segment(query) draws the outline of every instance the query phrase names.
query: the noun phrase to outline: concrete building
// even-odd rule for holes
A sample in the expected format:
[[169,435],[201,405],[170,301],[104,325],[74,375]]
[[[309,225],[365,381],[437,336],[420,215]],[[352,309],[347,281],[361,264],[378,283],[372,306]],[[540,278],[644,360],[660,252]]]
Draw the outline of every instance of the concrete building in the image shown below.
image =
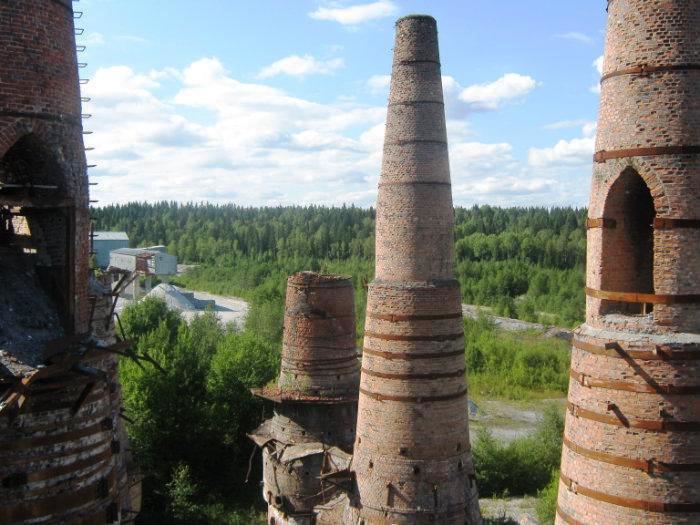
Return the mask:
[[368,290],[356,439],[352,467],[356,477],[357,491],[352,504],[358,509],[361,524],[481,524],[469,436],[464,334],[459,286],[454,276],[453,211],[436,21],[432,17],[419,15],[400,18],[396,24],[396,37],[376,223],[376,275]]
[[164,251],[147,248],[122,248],[111,251],[109,259],[109,267],[130,272],[140,271],[146,275],[165,276],[175,275],[177,272],[177,257],[168,254]]
[[262,449],[264,474],[263,496],[268,504],[269,523],[277,525],[315,525],[324,521],[317,521],[315,507],[333,499],[338,494],[338,484],[323,480],[348,469],[354,440],[359,378],[359,363],[355,345],[355,320],[352,282],[349,278],[303,272],[290,276],[287,285],[281,371],[276,387],[257,390],[253,393],[274,402],[274,416],[250,435]]
[[[90,226],[87,167],[84,148],[73,8],[71,0],[3,0],[0,4],[0,214],[0,432],[0,523],[116,523],[124,520],[129,507],[123,437],[119,428],[120,395],[116,379],[116,362],[105,332],[111,329],[108,303],[112,298],[89,287]],[[93,330],[94,323],[101,324],[100,333]]]
[[129,239],[126,232],[96,231],[93,235],[93,250],[97,266],[103,269],[109,267],[110,257],[110,252],[117,249],[129,247]]
[[700,242],[700,24],[700,2],[689,0],[609,0],[608,22],[596,148],[588,221],[586,322],[575,331],[557,512],[557,524],[617,524],[626,523],[687,524],[700,522]]

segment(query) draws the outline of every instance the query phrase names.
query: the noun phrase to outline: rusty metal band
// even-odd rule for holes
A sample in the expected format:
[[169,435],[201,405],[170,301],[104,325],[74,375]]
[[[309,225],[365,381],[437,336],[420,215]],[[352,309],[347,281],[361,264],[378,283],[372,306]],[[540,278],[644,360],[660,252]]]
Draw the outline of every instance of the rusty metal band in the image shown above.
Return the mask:
[[586,228],[589,229],[599,228],[612,229],[616,228],[617,222],[615,219],[605,218],[588,218],[586,221]]
[[365,347],[363,349],[363,353],[373,356],[379,357],[390,360],[410,360],[433,359],[446,358],[460,356],[464,356],[464,350],[453,351],[449,352],[422,353],[416,354],[417,353],[395,352],[388,352],[373,350]]
[[295,282],[291,281],[293,282],[288,282],[288,286],[292,286],[296,288],[307,289],[311,288],[315,289],[324,290],[349,289],[348,290],[352,289],[352,284],[348,283],[341,285],[334,285],[326,284],[322,285],[317,283],[315,284],[309,284],[301,282]]
[[375,393],[360,387],[359,392],[378,401],[390,401],[416,403],[422,403],[448,401],[459,399],[467,395],[467,391],[466,387],[457,393],[437,396],[400,396]]
[[433,104],[437,105],[444,106],[444,101],[420,100],[412,101],[391,102],[387,105],[390,107],[397,106],[415,106],[423,104]]
[[627,359],[631,358],[633,359],[657,361],[691,361],[700,360],[700,348],[696,351],[670,351],[659,345],[655,345],[652,350],[633,350],[624,348],[617,342],[610,342],[603,345],[597,345],[574,338],[572,345],[575,348],[591,354],[609,357]]
[[426,59],[422,60],[401,60],[396,63],[398,65],[406,65],[421,64],[428,63],[435,64],[439,66],[441,65],[439,61],[433,60]]
[[20,431],[33,433],[49,431],[55,431],[58,427],[67,425],[82,426],[83,424],[97,420],[101,421],[110,416],[111,411],[111,407],[107,406],[100,410],[98,410],[91,414],[86,414],[82,417],[70,417],[70,415],[65,419],[62,420],[58,419],[46,424],[28,427],[20,427]]
[[643,471],[651,474],[655,472],[700,472],[700,463],[674,463],[662,462],[651,459],[647,460],[641,459],[635,459],[613,455],[592,450],[581,446],[573,442],[565,435],[563,439],[563,443],[568,449],[577,454],[592,460]]
[[452,372],[417,374],[402,374],[378,372],[364,368],[361,368],[362,373],[374,377],[393,380],[430,380],[446,378],[451,378],[464,377],[466,373],[466,369],[463,369]]
[[635,303],[667,304],[687,304],[700,302],[700,294],[655,294],[628,292],[619,292],[598,290],[587,287],[585,289],[586,295],[599,299]]
[[700,385],[679,386],[673,385],[663,385],[647,383],[635,383],[623,381],[599,379],[577,371],[572,368],[570,372],[570,377],[584,387],[593,388],[600,388],[621,391],[640,393],[666,394],[673,395],[687,395],[700,394]]
[[[40,412],[53,411],[72,408],[76,399],[79,395],[79,392],[75,392],[75,395],[66,400],[53,400],[53,399],[38,401],[32,400],[27,408],[23,409],[23,413],[35,414]],[[101,390],[89,395],[83,402],[83,404],[90,404],[101,401],[110,402],[108,401],[105,391]]]
[[696,432],[700,431],[700,422],[694,421],[678,421],[641,419],[629,418],[623,415],[622,418],[614,415],[603,414],[579,407],[573,403],[569,402],[566,407],[574,417],[586,419],[602,423],[629,428],[636,428],[653,431],[683,431]]
[[80,471],[89,468],[112,457],[112,451],[110,447],[99,454],[82,459],[69,464],[51,468],[45,470],[28,473],[25,478],[25,484],[48,480],[59,476]]
[[438,335],[409,335],[389,334],[370,332],[365,332],[365,337],[382,340],[393,341],[404,341],[411,342],[415,341],[436,342],[451,341],[458,340],[464,337],[464,333],[462,332]]
[[301,319],[313,321],[324,320],[329,320],[354,319],[355,315],[354,314],[342,315],[325,315],[324,316],[325,312],[317,311],[311,311],[305,315],[293,315],[289,313],[285,312],[284,317],[291,319]]
[[696,145],[683,145],[681,146],[664,146],[626,149],[609,151],[602,150],[594,154],[594,161],[597,163],[604,163],[608,160],[614,159],[634,157],[669,155],[689,155],[700,154],[700,146]]
[[572,480],[562,473],[559,478],[572,493],[579,494],[600,501],[611,504],[628,508],[640,509],[650,512],[700,512],[700,503],[673,503],[649,501],[632,498],[627,498],[608,494],[582,486]]
[[459,312],[444,314],[407,315],[385,314],[380,314],[372,312],[367,312],[367,318],[393,322],[418,321],[431,321],[438,320],[461,319],[463,315],[461,311]]
[[58,458],[63,458],[67,456],[80,454],[109,445],[112,440],[111,436],[108,438],[86,446],[74,449],[63,449],[58,451],[40,455],[17,457],[16,453],[9,457],[0,457],[2,464],[6,466],[13,465],[26,465],[41,461],[46,461]]
[[556,508],[556,512],[563,521],[568,525],[587,525],[582,522],[574,518],[563,510],[557,502]]
[[666,65],[656,66],[642,65],[618,70],[606,74],[601,77],[601,83],[610,78],[628,75],[640,75],[642,76],[659,72],[670,72],[696,70],[700,70],[700,64],[678,64],[676,65]]
[[113,470],[108,476],[89,486],[58,494],[47,498],[25,501],[16,506],[3,505],[0,509],[0,523],[14,523],[43,517],[49,515],[60,514],[71,509],[77,509],[87,504],[109,496],[114,488],[116,476]]
[[[326,364],[330,365],[335,364],[340,364],[348,362],[353,362],[357,360],[359,356],[353,355],[349,356],[340,358],[318,359],[308,359],[287,357],[283,356],[281,361],[292,363],[295,365],[302,364],[317,364],[319,365]],[[354,353],[354,347],[352,350]]]
[[382,182],[378,184],[379,187],[394,186],[444,186],[451,187],[451,182],[431,181],[412,181],[410,182]]
[[691,219],[671,218],[655,217],[653,224],[654,229],[659,230],[684,229],[700,229],[700,219]]
[[69,124],[75,126],[81,126],[81,119],[70,115],[55,114],[51,114],[35,112],[13,111],[0,111],[0,118],[4,117],[15,118],[26,118],[43,120],[60,123]]
[[101,433],[107,431],[104,426],[103,421],[85,428],[59,434],[15,440],[8,442],[0,443],[0,450],[4,451],[9,450],[13,451],[30,449],[50,445],[56,445],[61,443],[73,441],[81,438]]
[[390,142],[385,142],[385,146],[400,146],[418,144],[436,144],[440,145],[447,146],[447,142],[442,140],[418,139],[413,139],[411,140],[401,140]]

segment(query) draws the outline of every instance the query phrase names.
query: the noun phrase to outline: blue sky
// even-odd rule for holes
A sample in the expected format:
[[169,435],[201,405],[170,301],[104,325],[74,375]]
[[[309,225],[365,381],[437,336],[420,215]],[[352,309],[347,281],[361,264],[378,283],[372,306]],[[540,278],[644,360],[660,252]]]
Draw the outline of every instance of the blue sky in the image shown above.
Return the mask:
[[242,205],[316,204],[337,205],[349,203],[365,206],[374,204],[379,173],[395,18],[410,13],[429,13],[438,20],[455,204],[487,203],[501,205],[583,205],[587,202],[598,100],[597,87],[604,39],[605,2],[533,0],[465,1],[375,0],[199,0],[83,0],[74,5],[85,13],[76,25],[86,29],[77,42],[88,46],[79,59],[88,63],[85,112],[93,115],[84,126],[95,133],[85,140],[91,151],[93,194],[102,204],[135,200],[161,200],[235,202]]

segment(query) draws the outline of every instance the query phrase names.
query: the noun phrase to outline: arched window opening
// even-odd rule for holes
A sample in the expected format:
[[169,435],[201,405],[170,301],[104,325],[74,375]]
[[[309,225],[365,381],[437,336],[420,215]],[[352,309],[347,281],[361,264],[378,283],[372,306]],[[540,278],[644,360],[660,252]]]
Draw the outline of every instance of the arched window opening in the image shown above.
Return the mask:
[[47,341],[58,339],[70,331],[73,321],[73,272],[74,248],[71,209],[65,198],[65,182],[60,166],[50,151],[34,135],[27,135],[15,143],[0,160],[0,328],[0,347],[21,362],[31,366]]
[[[652,194],[642,178],[635,170],[628,168],[619,177],[611,187],[606,200],[604,214],[607,224],[603,231],[602,270],[601,278],[603,291],[650,294],[654,293],[653,265],[654,253],[654,237],[653,222],[656,215]],[[650,312],[654,305],[634,302],[603,300],[601,310],[602,314],[615,313],[631,315],[645,314]]]

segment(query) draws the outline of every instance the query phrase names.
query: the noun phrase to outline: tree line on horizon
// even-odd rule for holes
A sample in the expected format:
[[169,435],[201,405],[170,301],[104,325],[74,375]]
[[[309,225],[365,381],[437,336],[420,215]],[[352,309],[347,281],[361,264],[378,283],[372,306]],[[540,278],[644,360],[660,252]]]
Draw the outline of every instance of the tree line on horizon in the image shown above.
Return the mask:
[[[289,273],[306,269],[343,270],[361,274],[364,282],[373,275],[375,209],[352,206],[331,207],[315,206],[245,207],[233,204],[163,202],[118,204],[92,209],[97,230],[127,231],[132,246],[163,245],[183,263],[200,265],[189,281],[212,291],[227,289],[222,281],[236,279],[233,267],[246,267],[246,282],[239,287],[252,289],[259,286],[273,274],[284,281],[281,270]],[[456,276],[460,283],[464,302],[491,307],[498,314],[533,321],[571,326],[581,321],[584,312],[585,208],[559,207],[502,208],[485,205],[455,209],[455,236]]]

